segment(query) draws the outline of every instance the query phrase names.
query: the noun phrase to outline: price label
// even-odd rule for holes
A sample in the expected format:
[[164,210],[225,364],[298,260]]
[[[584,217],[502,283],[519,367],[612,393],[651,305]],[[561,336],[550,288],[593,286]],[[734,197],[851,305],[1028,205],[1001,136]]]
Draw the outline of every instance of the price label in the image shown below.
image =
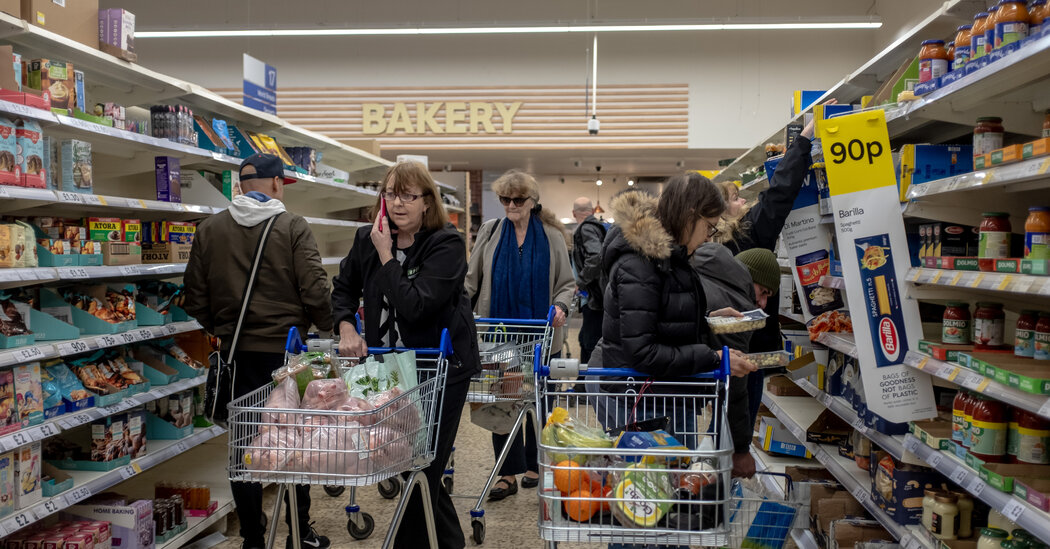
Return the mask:
[[129,479],[141,472],[141,467],[136,463],[121,468],[120,471],[121,477],[125,480]]
[[986,390],[990,383],[990,379],[984,377],[977,385],[975,389],[978,392],[982,392],[982,393]]
[[967,477],[967,471],[962,467],[957,467],[950,476],[951,480],[957,484],[962,485],[963,480]]
[[64,496],[60,496],[58,497],[52,498],[44,502],[43,507],[48,514],[52,514],[57,513],[60,509],[64,507]]
[[825,393],[820,393],[820,399],[825,407],[830,408],[832,404],[832,398],[829,394]]
[[110,347],[115,346],[119,344],[119,340],[112,335],[104,335],[99,337],[95,340],[97,345],[100,347]]
[[38,429],[39,433],[39,438],[45,438],[53,436],[59,433],[54,424],[46,423],[41,425]]
[[102,197],[97,195],[89,194],[80,195],[80,199],[83,204],[88,205],[107,206],[107,201]]
[[936,468],[940,465],[943,456],[940,452],[936,452],[932,454],[929,460],[929,464],[934,468]]
[[853,491],[853,495],[858,501],[863,503],[870,498],[870,493],[868,489],[863,486],[859,486]]
[[856,418],[852,423],[852,427],[856,430],[862,433],[866,433],[868,429],[864,422],[863,418]]
[[120,274],[123,276],[136,276],[141,274],[140,266],[136,265],[128,265],[126,266],[121,266],[119,269]]
[[26,432],[19,431],[21,432],[16,432],[10,435],[10,440],[14,443],[14,447],[19,447],[28,444],[33,441],[30,435]]
[[168,335],[176,334],[177,330],[177,329],[175,325],[169,324],[164,327]]
[[1037,413],[1041,416],[1045,417],[1050,418],[1050,399],[1049,399],[1043,403],[1039,409]]
[[950,286],[956,286],[961,278],[963,273],[961,271],[957,271],[950,280],[949,283]]
[[961,371],[961,369],[957,367],[952,367],[950,371],[947,375],[947,379],[950,381],[954,381],[957,377]]
[[124,410],[126,407],[121,404],[114,404],[112,405],[105,406],[101,409],[108,415],[110,415],[118,413]]
[[82,203],[81,195],[77,193],[69,192],[58,192],[57,194],[60,202],[80,204]]
[[978,498],[983,491],[986,485],[979,477],[974,476],[967,484],[966,489],[974,495]]
[[18,529],[26,527],[35,522],[35,518],[27,511],[13,516],[9,521],[5,521],[8,523],[8,531],[12,532]]
[[178,441],[176,445],[176,449],[179,454],[186,452],[188,449],[188,447],[186,443],[182,441]]
[[[149,209],[148,203],[143,200],[137,200],[137,204],[139,208],[144,209]],[[129,206],[134,206],[136,201],[129,200]]]
[[10,195],[7,189],[2,186],[0,186],[0,197],[4,198],[8,198],[11,196]]
[[154,336],[154,332],[149,329],[141,329],[137,331],[137,336],[140,341],[152,339]]
[[92,495],[90,488],[86,487],[82,487],[80,488],[76,488],[70,491],[71,492],[67,495],[67,499],[70,503],[72,505],[76,504],[88,498]]
[[918,447],[920,443],[918,439],[911,436],[906,437],[903,443],[904,448],[908,451],[914,453]]
[[23,361],[33,361],[42,358],[44,355],[43,351],[38,347],[28,347],[19,349],[14,352],[16,359]]
[[1013,498],[1012,498],[1003,506],[1002,514],[1016,524],[1025,511],[1025,506],[1019,501]]
[[1012,275],[1004,275],[1001,280],[997,287],[1000,292],[1006,289],[1012,281],[1013,279]]
[[920,370],[924,369],[924,368],[928,362],[929,358],[928,357],[924,357],[916,364],[916,368]]
[[936,270],[931,278],[930,283],[933,284],[937,284],[941,278],[944,272],[943,270]]
[[1044,281],[1042,287],[1038,290],[1039,295],[1050,295],[1050,281]]
[[902,540],[902,545],[903,549],[917,549],[921,546],[921,542],[917,538],[912,535],[908,534]]
[[87,269],[80,267],[74,267],[72,268],[64,268],[58,269],[60,278],[67,279],[87,279],[92,277]]
[[73,340],[67,342],[61,343],[57,345],[58,350],[60,355],[65,356],[78,354],[88,352],[90,348],[87,342],[80,340]]
[[119,334],[121,341],[125,344],[129,344],[138,341],[138,336],[137,338],[136,332],[123,332]]
[[907,278],[908,281],[913,283],[918,280],[922,273],[922,269],[913,268]]
[[89,414],[85,413],[80,413],[73,416],[69,421],[71,427],[73,426],[82,425],[92,421],[93,417]]
[[805,432],[801,427],[796,426],[792,426],[791,432],[800,442],[804,442],[806,437]]

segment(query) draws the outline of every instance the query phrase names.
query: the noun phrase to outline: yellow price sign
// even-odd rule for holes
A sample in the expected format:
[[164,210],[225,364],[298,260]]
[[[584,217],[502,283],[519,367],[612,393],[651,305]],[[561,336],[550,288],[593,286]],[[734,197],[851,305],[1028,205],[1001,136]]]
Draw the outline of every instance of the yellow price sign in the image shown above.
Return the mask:
[[976,390],[978,392],[984,392],[985,390],[988,386],[990,382],[989,378],[985,378],[977,385]]
[[929,360],[928,357],[924,357],[917,365],[918,370],[923,370]]
[[948,375],[947,378],[950,381],[954,381],[955,379],[959,374],[961,370],[960,368],[956,367],[954,367]]
[[825,160],[830,194],[834,196],[894,185],[896,181],[884,111],[876,110],[837,117],[822,121],[818,128]]
[[144,209],[148,209],[148,206],[144,200],[137,200],[138,203],[140,208]]

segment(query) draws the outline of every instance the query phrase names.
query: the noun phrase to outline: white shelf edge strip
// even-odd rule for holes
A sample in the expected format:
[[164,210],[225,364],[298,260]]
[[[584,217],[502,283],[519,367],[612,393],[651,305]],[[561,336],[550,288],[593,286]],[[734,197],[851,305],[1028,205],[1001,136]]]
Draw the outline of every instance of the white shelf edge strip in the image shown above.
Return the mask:
[[100,349],[168,337],[175,334],[199,330],[201,326],[196,320],[182,322],[176,322],[162,326],[142,327],[116,334],[98,335],[89,335],[79,339],[62,341],[13,349],[0,354],[0,368],[30,362],[80,354]]
[[818,389],[811,383],[804,379],[794,380],[797,385],[819,401],[828,409],[845,421],[853,428],[888,452],[896,459],[902,460],[904,452],[902,439],[881,433],[866,426],[862,420],[844,399],[832,396]]

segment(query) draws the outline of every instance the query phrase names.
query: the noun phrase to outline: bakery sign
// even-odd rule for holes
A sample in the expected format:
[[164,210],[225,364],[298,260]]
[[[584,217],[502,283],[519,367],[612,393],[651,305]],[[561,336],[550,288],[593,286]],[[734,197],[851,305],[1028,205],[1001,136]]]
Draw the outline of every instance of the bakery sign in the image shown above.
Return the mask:
[[513,120],[523,105],[523,101],[505,102],[472,101],[468,102],[456,101],[442,102],[415,102],[412,111],[406,102],[395,102],[390,109],[380,103],[362,103],[363,134],[368,135],[394,134],[400,132],[407,134],[513,134]]

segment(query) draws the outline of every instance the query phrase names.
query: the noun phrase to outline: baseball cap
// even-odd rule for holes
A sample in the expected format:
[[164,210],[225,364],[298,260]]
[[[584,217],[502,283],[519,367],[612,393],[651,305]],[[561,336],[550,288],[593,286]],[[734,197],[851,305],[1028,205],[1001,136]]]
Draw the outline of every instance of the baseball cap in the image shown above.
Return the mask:
[[255,168],[256,174],[246,176],[241,175],[240,179],[243,181],[247,179],[269,179],[275,177],[281,177],[285,184],[291,184],[296,182],[295,179],[284,177],[284,169],[282,161],[275,155],[259,153],[246,158],[241,164],[239,170],[239,174],[247,165],[251,165]]

